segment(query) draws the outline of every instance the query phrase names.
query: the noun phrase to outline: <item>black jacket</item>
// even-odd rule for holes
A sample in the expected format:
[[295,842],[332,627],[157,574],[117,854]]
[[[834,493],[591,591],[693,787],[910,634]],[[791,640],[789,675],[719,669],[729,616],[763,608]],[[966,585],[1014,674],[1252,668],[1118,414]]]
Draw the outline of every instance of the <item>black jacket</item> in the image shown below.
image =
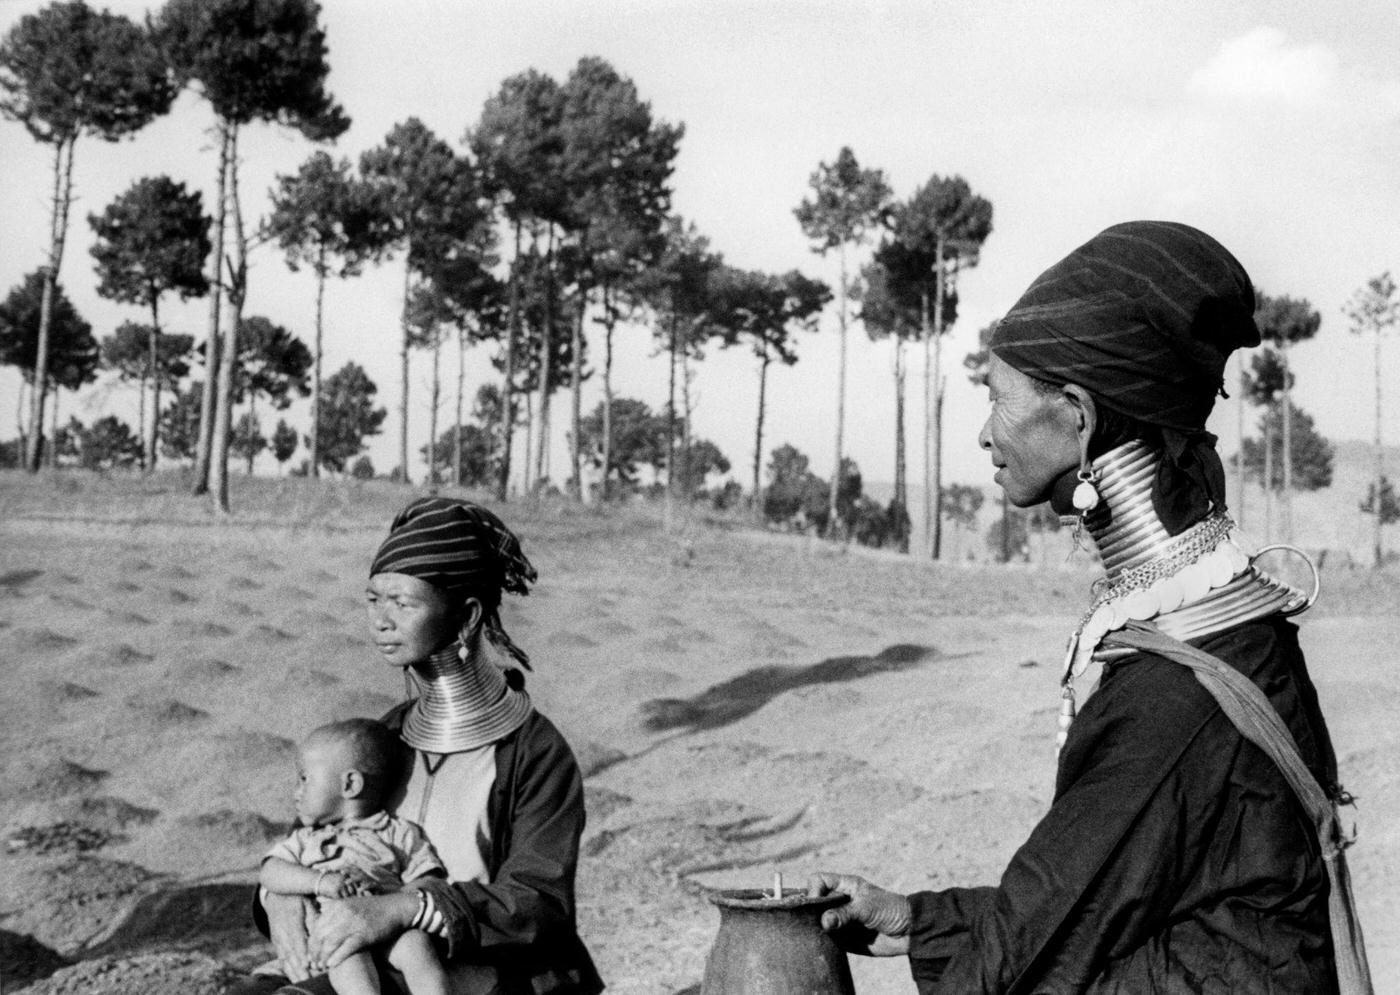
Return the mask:
[[[1190,993],[1213,992],[1327,995],[1337,990],[1327,910],[1328,881],[1313,831],[1274,762],[1239,733],[1185,666],[1140,652],[1106,667],[1099,686],[1074,722],[1060,758],[1053,806],[1014,856],[997,887],[961,888],[915,894],[910,960],[920,993]],[[1264,690],[1293,734],[1303,759],[1328,794],[1335,792],[1335,756],[1291,623],[1275,617],[1237,627],[1195,643],[1240,670]]]
[[[497,967],[504,995],[596,995],[604,986],[577,931],[574,887],[580,841],[586,820],[581,772],[566,741],[549,720],[534,710],[519,729],[496,745],[496,774],[488,809],[490,827],[489,884],[472,881],[431,886],[449,922],[448,962],[459,957]],[[399,729],[406,703],[384,717],[390,728]]]

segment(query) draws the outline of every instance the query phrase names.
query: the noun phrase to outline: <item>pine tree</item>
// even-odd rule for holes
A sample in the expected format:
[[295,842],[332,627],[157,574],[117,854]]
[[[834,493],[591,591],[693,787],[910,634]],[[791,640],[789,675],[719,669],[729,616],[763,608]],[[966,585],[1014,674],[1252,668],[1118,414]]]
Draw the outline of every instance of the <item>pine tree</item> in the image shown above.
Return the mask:
[[89,223],[97,238],[91,250],[100,279],[98,294],[111,300],[147,307],[152,318],[148,330],[146,377],[153,386],[152,415],[145,437],[143,466],[150,472],[156,463],[161,384],[169,379],[161,375],[162,337],[159,302],[167,293],[174,293],[184,300],[205,295],[209,285],[202,268],[211,248],[208,231],[211,220],[203,213],[201,194],[163,175],[140,179],[99,214],[89,215]]
[[[349,128],[349,119],[324,88],[329,71],[324,33],[319,24],[319,6],[312,0],[168,0],[156,21],[157,35],[181,84],[195,82],[215,113],[219,160],[210,284],[213,288],[205,365],[206,375],[196,467],[195,493],[212,492],[219,508],[228,511],[227,447],[232,425],[234,371],[239,353],[237,339],[247,287],[248,239],[241,210],[237,145],[240,129],[257,120],[290,125],[313,141],[330,141]],[[224,274],[226,223],[233,222],[233,251],[228,254],[228,272]],[[222,322],[219,303],[226,294],[230,320]]]
[[96,12],[80,1],[54,4],[20,19],[0,44],[0,113],[23,124],[34,139],[55,148],[48,261],[42,271],[43,295],[35,337],[34,389],[29,424],[26,467],[38,470],[45,394],[50,376],[51,326],[66,239],[76,142],[86,133],[112,142],[129,135],[168,110],[175,96],[161,55],[146,31],[128,19],[105,11]]
[[862,169],[850,147],[843,147],[834,162],[820,164],[808,180],[813,196],[801,202],[794,212],[805,235],[813,241],[813,251],[823,255],[832,249],[838,250],[840,265],[838,289],[838,326],[840,338],[840,354],[837,398],[834,472],[830,485],[828,523],[833,534],[839,534],[842,525],[838,506],[844,455],[844,427],[846,392],[847,336],[848,252],[857,248],[887,219],[891,190],[882,170]]
[[267,223],[267,232],[283,249],[288,267],[295,273],[303,264],[310,267],[316,278],[315,325],[311,390],[312,425],[308,438],[310,476],[318,476],[320,467],[316,412],[320,407],[323,347],[323,316],[326,279],[332,276],[343,279],[359,275],[365,262],[376,260],[385,249],[391,226],[384,205],[371,186],[357,180],[347,159],[333,160],[327,152],[317,151],[292,175],[279,175],[272,196],[272,210]]

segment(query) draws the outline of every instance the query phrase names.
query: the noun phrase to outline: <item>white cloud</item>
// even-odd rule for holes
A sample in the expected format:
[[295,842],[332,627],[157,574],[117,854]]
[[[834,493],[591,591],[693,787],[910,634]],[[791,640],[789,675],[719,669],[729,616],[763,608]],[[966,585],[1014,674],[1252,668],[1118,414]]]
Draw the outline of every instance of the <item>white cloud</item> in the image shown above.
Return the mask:
[[1210,62],[1195,72],[1188,85],[1189,91],[1202,96],[1235,99],[1276,101],[1296,105],[1312,105],[1324,98],[1332,87],[1337,75],[1337,57],[1331,49],[1321,44],[1292,44],[1283,30],[1262,25],[1237,38],[1224,42]]

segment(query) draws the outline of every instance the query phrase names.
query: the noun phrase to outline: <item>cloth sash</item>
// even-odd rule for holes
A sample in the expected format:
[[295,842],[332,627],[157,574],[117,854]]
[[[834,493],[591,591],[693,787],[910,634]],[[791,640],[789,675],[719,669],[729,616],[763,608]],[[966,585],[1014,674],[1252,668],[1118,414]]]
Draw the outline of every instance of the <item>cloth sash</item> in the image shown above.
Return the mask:
[[1285,723],[1262,690],[1250,679],[1215,656],[1165,634],[1149,623],[1134,622],[1108,636],[1105,641],[1155,654],[1188,667],[1245,739],[1259,747],[1274,761],[1305,810],[1319,842],[1329,880],[1329,916],[1340,995],[1373,995],[1374,991],[1343,850],[1353,841],[1342,830],[1335,800],[1328,797],[1307,768]]

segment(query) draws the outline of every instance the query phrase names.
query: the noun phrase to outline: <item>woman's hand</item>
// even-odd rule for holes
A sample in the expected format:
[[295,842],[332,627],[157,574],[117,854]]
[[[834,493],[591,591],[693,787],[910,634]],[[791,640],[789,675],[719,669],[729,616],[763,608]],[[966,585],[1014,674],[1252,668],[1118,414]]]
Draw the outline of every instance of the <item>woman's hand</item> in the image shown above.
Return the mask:
[[808,883],[808,894],[814,897],[832,894],[843,894],[850,897],[850,902],[823,912],[821,925],[845,951],[870,956],[887,956],[906,955],[909,950],[909,935],[912,925],[912,909],[906,896],[879,888],[859,876],[834,874],[822,872],[812,876]]
[[283,972],[289,981],[296,983],[309,979],[312,973],[308,949],[308,934],[311,920],[315,917],[315,904],[301,895],[287,895],[265,892],[262,896],[263,907],[267,917],[270,938],[281,962]]
[[325,900],[308,939],[308,955],[311,965],[320,970],[328,970],[337,966],[353,953],[395,938],[407,929],[417,912],[419,899],[415,890],[378,895]]

